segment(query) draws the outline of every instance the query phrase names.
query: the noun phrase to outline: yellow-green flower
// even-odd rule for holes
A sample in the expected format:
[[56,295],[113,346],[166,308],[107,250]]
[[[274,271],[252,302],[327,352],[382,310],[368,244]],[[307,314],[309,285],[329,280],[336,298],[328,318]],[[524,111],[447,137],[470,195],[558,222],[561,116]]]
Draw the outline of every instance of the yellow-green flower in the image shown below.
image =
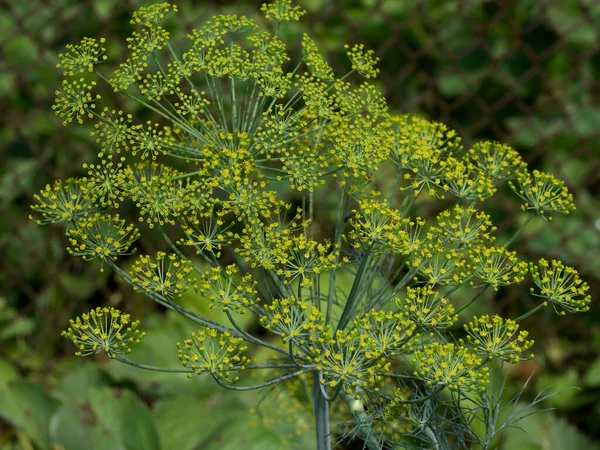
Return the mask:
[[457,204],[453,209],[442,211],[436,218],[438,226],[440,227],[442,235],[451,243],[457,244],[461,247],[470,247],[475,245],[493,242],[496,238],[491,234],[497,229],[493,224],[489,215],[472,207],[464,208]]
[[379,72],[377,65],[379,58],[375,57],[373,50],[365,50],[364,45],[362,44],[357,44],[353,46],[345,45],[347,53],[352,65],[352,69],[358,72],[366,78],[375,78]]
[[165,252],[158,251],[154,257],[142,254],[134,264],[130,273],[131,278],[135,290],[140,290],[149,294],[158,294],[170,300],[180,297],[186,292],[193,283],[194,279],[191,275],[193,269],[190,261],[181,258],[174,254],[167,255]]
[[551,302],[558,314],[564,315],[568,312],[585,312],[590,309],[591,297],[588,293],[590,287],[580,277],[578,273],[574,268],[564,265],[561,261],[555,260],[548,261],[542,258],[535,264],[530,262],[530,271],[534,282],[539,291],[531,289],[532,294],[545,300],[545,304]]
[[422,379],[429,385],[444,386],[451,390],[480,391],[484,390],[489,381],[489,369],[482,366],[483,360],[464,346],[452,343],[442,344],[435,342],[425,346],[420,350],[415,351],[413,362],[415,369],[414,375]]
[[124,314],[120,311],[111,307],[98,307],[70,322],[70,327],[60,335],[72,341],[77,348],[76,355],[81,357],[104,352],[114,359],[117,355],[130,353],[132,348],[144,338],[145,334],[138,329],[140,321],[130,322],[130,314]]
[[488,141],[475,144],[468,152],[468,157],[477,167],[482,172],[493,180],[507,180],[515,178],[522,175],[526,172],[527,165],[523,162],[521,157],[518,152],[509,146],[498,142]]
[[239,269],[236,265],[228,265],[224,270],[220,267],[211,269],[199,280],[196,291],[210,301],[210,308],[222,308],[223,311],[231,310],[237,313],[243,313],[258,302],[257,292],[255,288],[257,283],[253,280],[251,275],[247,274],[236,280]]
[[193,374],[200,375],[208,373],[217,378],[232,382],[237,381],[239,377],[231,374],[244,370],[250,362],[243,354],[247,348],[244,344],[243,339],[234,337],[228,332],[219,332],[213,329],[201,329],[191,335],[190,339],[184,340],[183,344],[178,343],[178,357],[184,367],[192,369],[194,373],[187,375],[191,378]]
[[484,284],[491,285],[496,291],[501,286],[523,282],[528,266],[526,262],[520,261],[517,257],[517,253],[501,247],[485,247],[479,246],[469,250],[469,257],[471,261],[472,274]]
[[76,256],[80,256],[87,261],[95,259],[107,260],[114,260],[117,256],[126,255],[131,253],[130,249],[132,245],[139,237],[140,233],[132,224],[128,224],[117,215],[104,215],[98,214],[83,219],[78,222],[76,227],[66,232],[70,246],[66,248],[69,253]]
[[102,97],[92,93],[92,89],[96,86],[96,82],[92,81],[88,83],[82,79],[63,80],[62,89],[55,92],[56,96],[55,103],[52,107],[58,117],[64,118],[63,125],[66,125],[75,119],[78,123],[82,124],[85,117],[92,118],[94,117],[95,102]]
[[31,205],[31,209],[40,215],[38,216],[30,216],[30,219],[34,220],[39,224],[49,224],[66,223],[69,228],[75,226],[77,222],[85,218],[96,210],[91,200],[82,188],[82,180],[72,178],[65,181],[58,180],[52,185],[48,185],[37,194],[33,195],[37,203]]
[[264,3],[261,8],[261,10],[265,16],[266,19],[282,23],[297,21],[307,12],[299,6],[292,6],[292,0],[276,0],[271,3]]
[[534,340],[527,340],[528,335],[528,331],[519,331],[519,326],[515,321],[508,319],[504,319],[497,315],[491,317],[487,314],[479,317],[474,317],[472,321],[464,325],[464,329],[468,333],[467,338],[479,354],[485,355],[491,358],[495,358],[514,364],[521,360],[534,358],[532,353],[527,357],[522,357],[521,354],[527,351],[534,344]]
[[107,56],[105,55],[106,49],[102,46],[105,42],[105,38],[101,38],[98,42],[96,39],[85,37],[80,44],[75,45],[71,44],[66,45],[67,52],[58,55],[60,61],[56,66],[65,70],[65,74],[71,75],[75,75],[79,73],[92,72],[95,65],[106,60]]
[[509,182],[511,189],[521,198],[526,202],[522,206],[523,211],[532,211],[550,220],[552,213],[569,214],[575,210],[572,194],[568,190],[564,182],[557,179],[552,175],[534,170],[532,176],[522,175],[518,177],[515,183]]
[[430,285],[414,288],[407,288],[405,298],[396,298],[396,304],[405,318],[414,323],[416,327],[423,328],[432,328],[443,329],[451,327],[456,321],[459,316],[455,312],[454,306],[445,298],[440,296],[439,292],[434,291]]

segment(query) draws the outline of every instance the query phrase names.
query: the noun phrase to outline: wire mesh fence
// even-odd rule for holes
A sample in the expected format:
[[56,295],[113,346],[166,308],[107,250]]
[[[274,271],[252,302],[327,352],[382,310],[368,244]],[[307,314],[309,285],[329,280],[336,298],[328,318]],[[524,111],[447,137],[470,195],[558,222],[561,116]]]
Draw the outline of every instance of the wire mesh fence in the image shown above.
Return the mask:
[[[559,220],[542,233],[530,233],[526,244],[534,256],[536,251],[565,259],[600,284],[600,212],[598,196],[600,184],[600,1],[596,0],[302,0],[298,2],[309,11],[304,23],[327,50],[334,67],[344,72],[343,42],[364,42],[381,58],[379,82],[393,110],[421,114],[452,126],[463,138],[466,146],[486,138],[509,143],[522,152],[531,167],[549,171],[564,179],[575,195],[579,210],[574,216]],[[84,135],[63,127],[50,111],[55,89],[59,86],[59,73],[54,67],[64,45],[87,36],[126,37],[129,32],[128,21],[132,10],[148,2],[140,0],[0,0],[0,82],[1,112],[4,124],[1,134],[0,204],[3,216],[0,244],[3,291],[17,289],[32,299],[39,296],[35,285],[27,282],[42,265],[49,281],[59,274],[65,264],[78,265],[60,257],[60,235],[48,240],[29,223],[25,211],[32,194],[52,179],[73,175],[94,145]],[[215,11],[255,14],[261,2],[231,1],[195,4],[176,0],[187,30],[199,25]],[[500,219],[515,217],[501,210],[497,214]],[[514,223],[505,219],[500,225],[513,228]],[[517,201],[505,210],[518,210]]]

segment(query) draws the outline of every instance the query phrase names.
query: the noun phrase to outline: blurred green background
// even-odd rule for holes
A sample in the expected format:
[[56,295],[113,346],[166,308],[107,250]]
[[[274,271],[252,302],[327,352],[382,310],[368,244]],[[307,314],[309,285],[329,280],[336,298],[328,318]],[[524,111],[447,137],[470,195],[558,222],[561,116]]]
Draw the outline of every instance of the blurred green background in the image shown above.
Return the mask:
[[[140,0],[0,0],[0,149],[0,443],[0,449],[235,449],[312,448],[310,407],[282,395],[273,404],[263,403],[258,415],[247,412],[259,402],[260,396],[218,392],[210,382],[133,371],[101,358],[84,362],[74,359],[59,333],[72,317],[97,305],[125,306],[142,318],[149,335],[139,350],[140,360],[171,366],[177,358],[172,343],[179,341],[191,325],[156,310],[113,276],[66,254],[60,228],[38,227],[28,219],[32,194],[54,179],[81,174],[81,163],[97,153],[86,127],[63,127],[50,109],[61,74],[54,66],[64,46],[88,36],[123,42],[130,32],[128,22],[133,9],[152,2]],[[528,228],[517,249],[528,258],[558,258],[577,268],[588,283],[595,302],[600,286],[600,0],[335,0],[302,0],[297,2],[309,11],[303,22],[326,50],[339,74],[347,68],[342,43],[363,42],[381,58],[379,83],[394,111],[418,113],[456,128],[467,146],[483,138],[499,140],[517,147],[532,168],[548,171],[565,180],[578,205],[577,214]],[[600,309],[595,304],[589,313],[558,319],[551,314],[534,316],[525,326],[536,338],[536,360],[520,364],[510,374],[510,383],[520,387],[532,372],[534,376],[526,394],[532,397],[547,386],[580,388],[553,397],[546,405],[555,411],[528,419],[523,425],[529,434],[513,431],[506,436],[503,448],[544,449],[600,448],[600,325]],[[180,8],[180,33],[204,22],[215,12],[256,15],[261,1],[198,2],[173,0]],[[518,201],[501,191],[492,212],[501,233],[516,228]],[[518,305],[528,305],[527,286],[507,291],[486,306],[491,310],[509,312]],[[109,57],[119,59],[118,46],[109,46]],[[281,409],[291,412],[282,419]],[[361,448],[355,442],[346,448]]]

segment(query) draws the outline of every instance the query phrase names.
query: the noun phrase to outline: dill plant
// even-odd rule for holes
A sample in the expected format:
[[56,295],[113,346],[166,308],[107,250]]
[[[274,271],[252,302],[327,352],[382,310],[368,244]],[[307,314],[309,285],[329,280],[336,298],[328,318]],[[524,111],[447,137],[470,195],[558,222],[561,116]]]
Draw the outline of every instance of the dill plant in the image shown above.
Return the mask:
[[[297,383],[309,383],[315,420],[317,450],[330,449],[334,436],[359,436],[370,450],[413,445],[438,448],[481,446],[486,449],[497,431],[516,422],[519,414],[510,416],[508,425],[497,425],[499,394],[489,392],[489,366],[495,362],[513,364],[530,357],[533,343],[518,322],[549,304],[560,314],[587,311],[591,298],[576,271],[558,261],[526,263],[510,247],[531,218],[571,213],[575,204],[565,185],[549,174],[529,171],[516,150],[496,142],[482,142],[465,151],[459,136],[445,125],[408,115],[391,116],[384,98],[368,80],[377,77],[376,56],[361,45],[346,47],[352,71],[337,77],[307,33],[301,39],[302,52],[293,64],[278,31],[289,22],[298,21],[305,11],[285,0],[262,6],[268,26],[243,16],[216,16],[189,33],[187,51],[177,53],[164,26],[178,11],[166,2],[137,10],[131,21],[134,30],[127,40],[128,56],[112,74],[99,66],[107,59],[104,39],[85,38],[58,56],[66,79],[56,94],[55,112],[67,123],[91,121],[99,158],[84,165],[85,177],[56,182],[36,195],[32,218],[41,224],[64,224],[70,253],[112,269],[137,292],[196,323],[200,329],[173,348],[183,367],[175,369],[141,365],[125,357],[145,335],[128,315],[112,308],[97,308],[75,320],[63,334],[75,344],[79,356],[104,352],[118,361],[144,369],[211,377],[223,388],[244,391],[281,385],[301,396]],[[484,314],[458,328],[458,316],[487,291],[522,282],[529,273],[539,305],[514,320]],[[494,245],[496,226],[478,206],[506,182],[524,202],[525,223],[505,245]],[[135,253],[137,240],[152,229],[163,237],[170,251],[135,257],[128,272],[119,261]],[[138,122],[130,113],[102,106],[101,90],[112,90],[147,110],[153,119]],[[441,212],[431,224],[413,214],[419,197],[455,198],[454,206]],[[178,297],[194,290],[199,301],[224,311],[230,323],[216,323],[178,303]],[[335,202],[337,222],[330,233],[314,227],[323,197]],[[252,335],[238,325],[239,314],[252,314],[274,339]],[[256,365],[249,358],[258,346],[271,355],[268,361]],[[129,223],[119,208],[135,206],[140,223]],[[243,373],[262,373],[263,382],[248,386]],[[290,191],[302,201],[295,209],[282,195]],[[352,280],[348,290],[338,282],[342,275]],[[393,183],[386,183],[379,174],[393,174]],[[483,420],[483,435],[473,424]]]

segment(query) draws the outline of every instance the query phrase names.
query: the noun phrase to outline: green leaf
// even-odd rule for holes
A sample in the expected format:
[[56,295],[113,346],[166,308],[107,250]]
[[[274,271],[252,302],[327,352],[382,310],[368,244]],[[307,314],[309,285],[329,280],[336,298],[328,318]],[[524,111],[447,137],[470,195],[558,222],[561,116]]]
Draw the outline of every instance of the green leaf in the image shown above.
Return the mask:
[[13,365],[6,361],[0,358],[0,389],[3,389],[5,385],[11,381],[16,380],[19,375],[16,369]]
[[6,58],[19,65],[26,65],[33,62],[38,56],[38,50],[35,43],[28,37],[22,35],[15,38],[6,44],[4,48],[4,53]]
[[600,386],[600,359],[598,359],[590,367],[585,374],[583,378],[585,385],[594,388]]
[[24,317],[17,317],[11,322],[4,326],[0,330],[0,341],[5,341],[16,337],[23,336],[31,335],[35,328],[35,322],[33,319]]
[[97,366],[89,364],[83,364],[72,370],[57,383],[54,392],[55,396],[66,401],[72,401],[86,398],[91,390],[101,388],[107,386],[109,381],[107,376]]
[[513,428],[506,431],[506,439],[502,448],[510,449],[529,450],[570,450],[574,449],[597,450],[599,447],[586,436],[573,427],[558,419],[549,412],[532,415],[515,424],[522,429]]
[[151,415],[147,408],[129,391],[119,391],[105,388],[91,390],[87,398],[72,402],[65,402],[53,418],[50,432],[50,436],[53,444],[58,444],[69,450],[160,450],[158,434]]
[[10,423],[18,429],[23,430],[34,443],[42,450],[49,449],[50,445],[48,431],[50,418],[54,413],[58,407],[58,402],[49,396],[38,386],[23,380],[15,380],[0,386],[0,417]]

